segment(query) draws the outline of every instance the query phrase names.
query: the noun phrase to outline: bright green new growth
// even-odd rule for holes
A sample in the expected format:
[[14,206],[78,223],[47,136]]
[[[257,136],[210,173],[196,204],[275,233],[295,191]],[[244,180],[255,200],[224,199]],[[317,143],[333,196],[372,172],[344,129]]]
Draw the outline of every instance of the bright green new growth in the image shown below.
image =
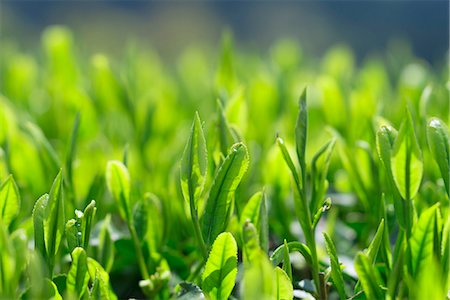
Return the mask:
[[247,170],[249,163],[249,158],[246,146],[242,142],[232,146],[230,151],[217,172],[210,191],[202,218],[202,231],[204,240],[207,245],[211,245],[217,236],[226,228],[233,209],[234,193],[242,178]]
[[423,173],[423,165],[422,154],[414,131],[414,127],[411,113],[407,109],[406,117],[402,123],[396,140],[395,141],[391,158],[391,165],[394,181],[403,199],[409,201],[415,197],[419,189]]
[[237,273],[237,244],[231,233],[226,232],[220,234],[213,243],[202,277],[202,286],[203,290],[211,300],[227,300],[229,297],[234,286]]
[[106,172],[106,181],[108,188],[117,204],[122,218],[125,220],[130,220],[130,177],[128,170],[122,162],[118,161],[109,161],[107,165]]
[[438,165],[442,176],[447,194],[450,198],[450,143],[449,130],[445,124],[440,120],[436,118],[432,118],[429,122],[427,128],[427,132],[428,144],[434,159]]
[[87,288],[89,280],[89,276],[87,262],[87,254],[83,248],[78,247],[73,250],[71,254],[72,259],[72,263],[67,277],[67,289],[70,295],[76,295],[79,299],[82,298]]
[[180,169],[182,190],[184,198],[190,203],[193,202],[195,208],[197,211],[197,203],[205,185],[208,161],[206,143],[200,119],[198,113],[196,113],[189,138],[183,153],[183,156],[181,162],[181,171]]
[[44,236],[45,246],[48,262],[50,272],[53,272],[53,269],[55,257],[58,252],[65,229],[63,187],[62,171],[60,171],[54,181],[48,197],[48,199],[43,212],[43,220]]
[[18,188],[11,174],[2,184],[0,187],[0,221],[7,227],[9,226],[19,213],[20,209],[20,196]]
[[331,277],[341,299],[346,299],[347,297],[345,291],[345,286],[341,269],[340,265],[335,246],[333,242],[329,236],[325,233],[323,233],[325,238],[326,246],[327,251],[330,258],[331,272]]

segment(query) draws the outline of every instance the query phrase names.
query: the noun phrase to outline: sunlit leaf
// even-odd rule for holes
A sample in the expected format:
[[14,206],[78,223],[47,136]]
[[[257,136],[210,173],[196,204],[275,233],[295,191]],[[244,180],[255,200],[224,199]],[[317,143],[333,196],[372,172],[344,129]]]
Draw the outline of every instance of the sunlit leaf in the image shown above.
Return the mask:
[[220,234],[214,242],[206,264],[205,269],[202,275],[202,286],[203,290],[211,300],[225,300],[229,297],[234,286],[237,273],[237,245],[231,233],[226,232],[221,234]]

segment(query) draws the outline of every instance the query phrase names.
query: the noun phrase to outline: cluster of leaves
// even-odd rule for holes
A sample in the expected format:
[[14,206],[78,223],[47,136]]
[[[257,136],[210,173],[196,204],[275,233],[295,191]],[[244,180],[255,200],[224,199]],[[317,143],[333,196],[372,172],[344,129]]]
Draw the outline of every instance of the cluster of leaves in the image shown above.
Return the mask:
[[[273,46],[267,59],[252,53],[234,52],[231,35],[225,33],[217,69],[210,70],[210,57],[199,48],[186,49],[173,69],[164,66],[157,54],[130,47],[123,64],[116,64],[105,55],[96,53],[89,62],[78,58],[70,31],[54,26],[43,33],[43,61],[19,51],[8,42],[0,55],[0,183],[0,298],[43,299],[113,299],[120,298],[177,299],[446,299],[450,284],[450,200],[450,108],[445,71],[422,62],[396,43],[384,58],[370,58],[356,68],[352,52],[341,45],[329,50],[318,69],[317,58],[302,58],[300,46],[286,39]],[[194,115],[190,133],[188,124]]]

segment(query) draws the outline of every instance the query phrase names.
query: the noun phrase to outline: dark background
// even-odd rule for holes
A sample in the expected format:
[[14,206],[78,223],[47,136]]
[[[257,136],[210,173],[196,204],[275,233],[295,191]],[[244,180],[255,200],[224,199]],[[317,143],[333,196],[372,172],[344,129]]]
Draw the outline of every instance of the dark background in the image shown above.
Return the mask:
[[385,49],[387,44],[394,39],[401,39],[408,42],[416,55],[430,62],[442,61],[449,49],[449,1],[443,1],[308,1],[128,1],[8,1],[0,0],[0,32],[3,38],[14,40],[23,48],[34,48],[40,40],[40,34],[46,26],[56,24],[65,24],[73,30],[79,47],[94,51],[105,51],[109,53],[122,53],[125,43],[130,40],[138,40],[139,44],[154,46],[164,56],[172,57],[191,44],[216,45],[224,28],[231,28],[240,46],[263,51],[275,41],[283,37],[291,37],[297,39],[305,51],[319,55],[331,46],[338,43],[345,43],[352,47],[360,59],[368,53]]

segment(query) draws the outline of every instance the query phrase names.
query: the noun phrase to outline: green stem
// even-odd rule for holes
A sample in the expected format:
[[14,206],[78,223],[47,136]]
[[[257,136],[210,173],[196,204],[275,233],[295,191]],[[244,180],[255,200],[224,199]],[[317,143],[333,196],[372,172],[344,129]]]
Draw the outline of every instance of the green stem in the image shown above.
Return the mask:
[[208,254],[207,249],[202,236],[200,225],[197,213],[194,206],[193,205],[193,201],[190,201],[190,207],[191,217],[194,225],[195,235],[198,243],[201,249],[204,259],[206,259]]
[[134,245],[137,255],[138,264],[142,275],[144,279],[148,279],[150,278],[145,261],[139,239],[135,230],[131,223],[127,222],[128,227],[134,243]]

